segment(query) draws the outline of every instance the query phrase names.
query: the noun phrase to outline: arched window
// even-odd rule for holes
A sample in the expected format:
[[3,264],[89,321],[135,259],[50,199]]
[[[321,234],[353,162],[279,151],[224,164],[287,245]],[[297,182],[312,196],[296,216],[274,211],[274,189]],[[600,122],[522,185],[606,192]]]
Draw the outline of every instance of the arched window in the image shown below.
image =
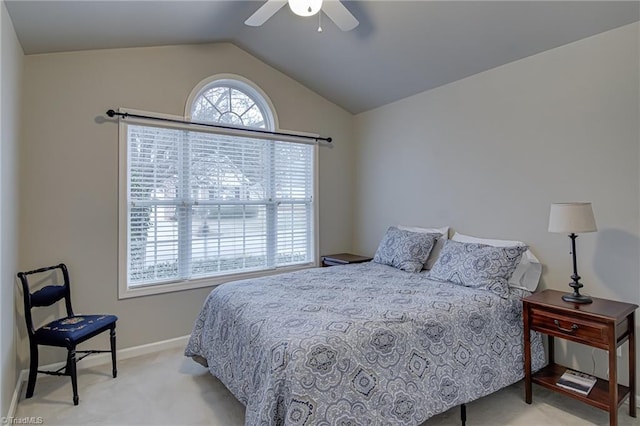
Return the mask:
[[[231,132],[195,125],[175,126],[123,120],[121,124],[121,163],[127,174],[121,178],[121,203],[127,207],[121,210],[121,237],[126,244],[119,244],[125,258],[120,271],[120,296],[125,297],[206,286],[228,280],[230,276],[257,274],[263,271],[314,264],[316,260],[315,219],[317,208],[313,195],[315,184],[315,147],[307,144],[280,141],[250,132]],[[192,90],[185,108],[185,118],[195,123],[211,123],[243,129],[248,128],[272,131],[277,129],[275,112],[267,96],[258,88],[244,79],[226,76],[205,80]]]
[[214,80],[199,91],[191,105],[190,117],[192,121],[218,123],[222,124],[270,130],[274,130],[273,115],[271,109],[263,96],[257,90],[246,83],[238,80],[225,78]]

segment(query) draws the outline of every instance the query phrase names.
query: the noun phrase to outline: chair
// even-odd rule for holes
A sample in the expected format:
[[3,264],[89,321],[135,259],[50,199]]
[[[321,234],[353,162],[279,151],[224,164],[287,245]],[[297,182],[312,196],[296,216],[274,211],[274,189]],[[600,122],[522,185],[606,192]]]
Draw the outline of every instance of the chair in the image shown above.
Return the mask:
[[[113,315],[74,315],[71,302],[69,273],[66,264],[60,264],[17,274],[22,284],[23,292],[25,317],[30,346],[30,367],[26,398],[31,398],[34,392],[37,374],[41,373],[60,376],[66,375],[71,377],[74,405],[78,405],[77,373],[76,362],[89,355],[99,353],[110,352],[112,360],[112,372],[114,379],[117,375],[116,362],[116,343],[115,330],[117,317]],[[55,371],[38,371],[38,345],[62,347],[68,350],[66,365]],[[50,306],[64,298],[67,316],[53,321],[37,329],[34,329],[31,310],[36,307]],[[31,293],[29,287],[28,276],[51,271],[56,272],[56,268],[61,270],[64,282],[62,285],[49,285]],[[110,350],[98,350],[76,351],[77,345],[108,330],[110,334]],[[83,354],[77,360],[75,354]]]

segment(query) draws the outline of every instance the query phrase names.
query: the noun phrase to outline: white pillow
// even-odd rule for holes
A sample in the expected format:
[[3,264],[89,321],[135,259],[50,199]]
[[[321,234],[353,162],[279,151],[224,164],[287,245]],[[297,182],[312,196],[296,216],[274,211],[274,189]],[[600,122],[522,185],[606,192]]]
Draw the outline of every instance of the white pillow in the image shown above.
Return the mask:
[[448,239],[449,230],[449,226],[438,228],[427,228],[407,226],[401,225],[397,225],[398,229],[419,233],[437,233],[443,235],[437,239],[436,243],[428,257],[424,265],[424,269],[429,270],[431,269],[437,260],[440,252],[444,244],[444,240]]
[[[535,291],[538,285],[542,271],[542,267],[539,261],[531,251],[527,250],[523,255],[519,264],[509,280],[509,286],[526,290],[531,292]],[[501,240],[480,238],[462,234],[456,232],[452,238],[454,241],[483,244],[498,247],[521,246],[528,245],[520,241]]]

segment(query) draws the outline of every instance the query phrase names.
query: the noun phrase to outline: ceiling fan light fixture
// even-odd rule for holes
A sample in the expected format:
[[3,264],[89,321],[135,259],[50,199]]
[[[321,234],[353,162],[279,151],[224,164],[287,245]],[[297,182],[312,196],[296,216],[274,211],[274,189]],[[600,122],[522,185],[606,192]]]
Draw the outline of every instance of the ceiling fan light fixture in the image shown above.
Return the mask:
[[289,0],[288,3],[290,8],[292,12],[299,16],[305,17],[312,16],[319,12],[322,6],[323,0]]

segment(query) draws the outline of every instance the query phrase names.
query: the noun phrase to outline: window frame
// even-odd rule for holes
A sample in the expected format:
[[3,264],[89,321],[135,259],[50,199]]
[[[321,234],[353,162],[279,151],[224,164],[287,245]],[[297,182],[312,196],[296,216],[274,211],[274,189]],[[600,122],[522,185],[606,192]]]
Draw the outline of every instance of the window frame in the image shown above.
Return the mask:
[[[319,156],[317,143],[313,147],[312,173],[313,179],[312,195],[313,199],[312,206],[312,258],[310,263],[301,265],[294,265],[272,268],[256,271],[233,273],[209,277],[203,277],[175,280],[129,287],[127,274],[128,260],[128,190],[127,186],[128,174],[128,125],[150,125],[147,120],[128,118],[119,120],[119,162],[118,205],[118,299],[124,299],[214,286],[231,281],[266,276],[316,267],[319,265],[319,236],[318,167]],[[126,108],[120,108],[121,112],[142,115],[152,115],[158,117],[178,120],[182,120],[186,117],[154,113]],[[271,110],[274,121],[275,131],[281,131],[292,134],[311,135],[308,133],[285,130],[278,130],[275,120],[275,111]],[[207,85],[211,84],[211,79],[206,84],[197,86],[192,93],[200,93]],[[198,96],[190,96],[191,103]],[[262,96],[261,91],[256,91],[257,95]],[[265,97],[267,105],[271,104]],[[159,128],[163,124],[157,124]]]
[[[217,74],[204,79],[193,88],[187,99],[185,106],[184,119],[188,121],[192,121],[191,110],[195,100],[212,86],[221,84],[244,92],[253,98],[256,102],[258,107],[265,116],[266,126],[263,130],[272,131],[277,131],[278,127],[278,118],[274,107],[269,97],[258,87],[249,80],[239,75],[226,74]],[[304,134],[306,133],[295,132],[294,133]]]

